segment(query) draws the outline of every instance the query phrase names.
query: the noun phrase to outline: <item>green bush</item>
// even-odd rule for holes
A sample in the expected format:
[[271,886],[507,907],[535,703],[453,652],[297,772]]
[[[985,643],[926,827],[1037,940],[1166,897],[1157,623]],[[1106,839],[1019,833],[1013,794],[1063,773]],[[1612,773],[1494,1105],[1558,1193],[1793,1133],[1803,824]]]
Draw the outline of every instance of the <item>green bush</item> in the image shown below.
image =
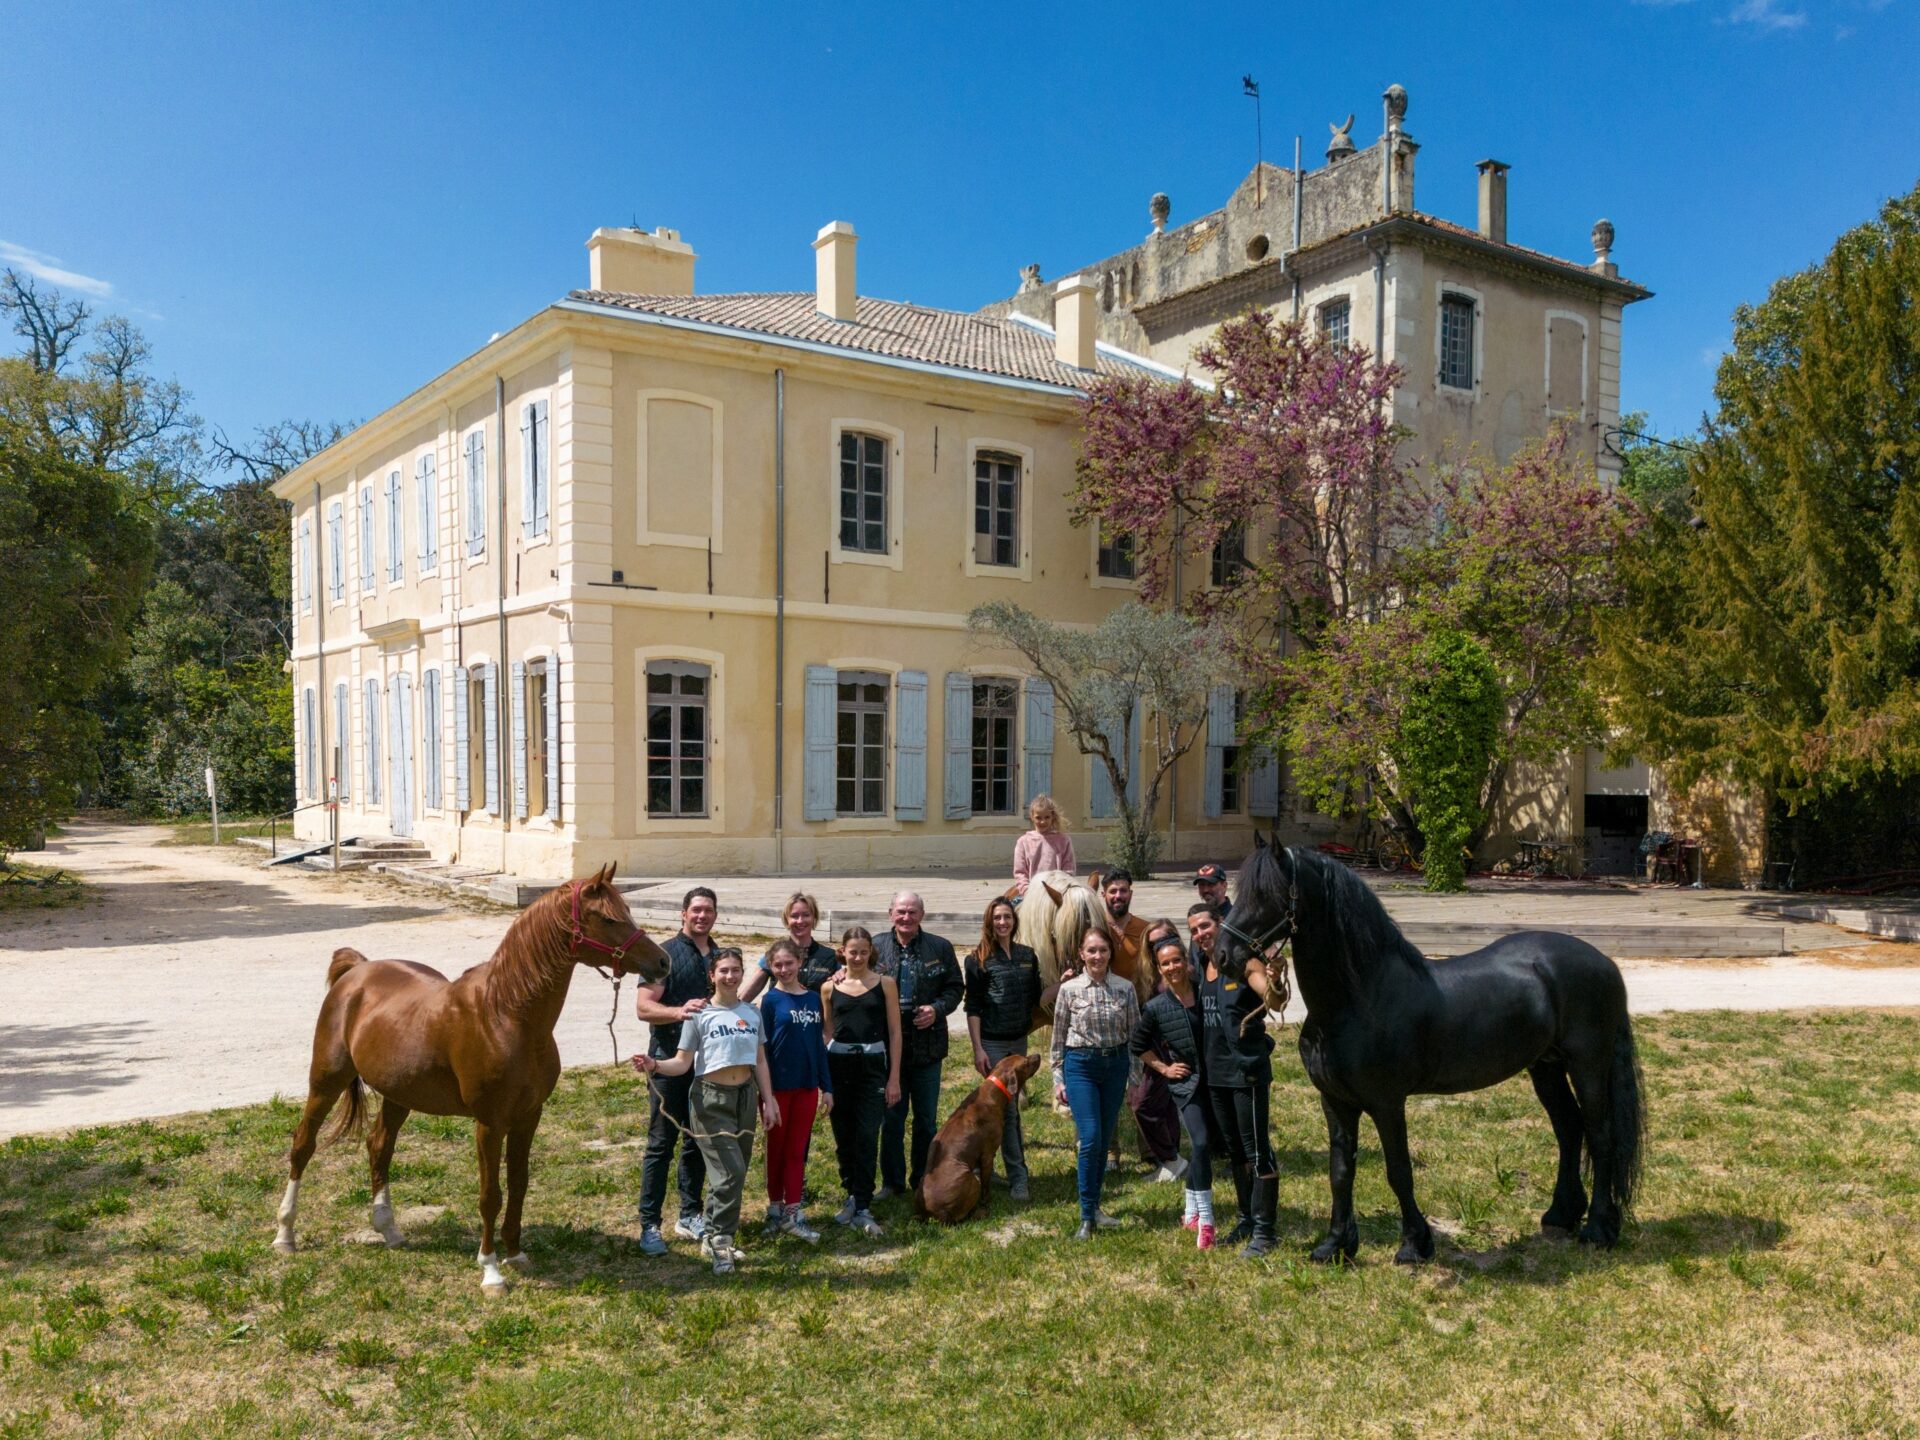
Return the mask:
[[1425,839],[1424,870],[1428,890],[1451,891],[1463,890],[1469,840],[1481,821],[1479,798],[1499,737],[1504,707],[1493,659],[1477,641],[1456,631],[1441,629],[1430,634],[1414,652],[1413,674],[1394,741],[1394,761],[1415,818]]

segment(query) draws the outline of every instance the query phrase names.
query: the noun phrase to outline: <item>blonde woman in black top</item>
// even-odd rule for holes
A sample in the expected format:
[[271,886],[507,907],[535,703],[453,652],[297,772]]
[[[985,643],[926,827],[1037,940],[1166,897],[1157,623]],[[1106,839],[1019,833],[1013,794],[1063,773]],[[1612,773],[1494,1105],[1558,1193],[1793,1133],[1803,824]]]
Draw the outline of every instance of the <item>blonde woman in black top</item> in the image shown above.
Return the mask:
[[900,1006],[896,981],[872,969],[873,941],[869,931],[854,925],[842,934],[840,955],[845,970],[820,988],[828,1059],[835,1100],[830,1119],[846,1201],[834,1220],[876,1237],[884,1232],[871,1213],[881,1127],[887,1107],[898,1102],[901,1092],[900,1068],[902,1057]]

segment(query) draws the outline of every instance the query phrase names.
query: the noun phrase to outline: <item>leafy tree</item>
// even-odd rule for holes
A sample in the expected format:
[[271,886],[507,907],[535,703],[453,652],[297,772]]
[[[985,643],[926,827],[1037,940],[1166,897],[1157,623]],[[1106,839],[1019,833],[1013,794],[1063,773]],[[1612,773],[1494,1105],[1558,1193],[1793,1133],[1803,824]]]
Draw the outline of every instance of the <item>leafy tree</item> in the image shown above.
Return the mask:
[[21,846],[50,819],[67,813],[96,770],[98,721],[88,704],[103,679],[125,653],[128,628],[150,573],[154,546],[153,523],[119,477],[48,449],[16,423],[0,419],[0,635],[0,670],[0,851]]
[[[1149,873],[1160,842],[1153,824],[1163,782],[1181,756],[1193,748],[1206,722],[1209,689],[1232,674],[1217,627],[1131,601],[1110,613],[1092,630],[1053,623],[1009,602],[993,602],[973,609],[967,620],[972,633],[1018,650],[1052,687],[1057,711],[1080,751],[1104,766],[1121,824],[1110,845],[1110,858],[1139,876]],[[1141,780],[1138,805],[1129,802],[1130,781]],[[1135,711],[1142,712],[1146,735],[1133,732]],[[1133,775],[1133,756],[1139,753],[1144,777]]]
[[1423,867],[1428,890],[1461,891],[1469,849],[1484,820],[1483,788],[1498,745],[1506,704],[1492,657],[1481,644],[1456,630],[1440,629],[1426,637],[1409,657],[1406,698],[1391,746],[1395,773],[1409,798],[1413,816],[1426,841]]
[[1764,303],[1736,311],[1734,343],[1716,378],[1717,409],[1688,465],[1691,517],[1654,514],[1625,564],[1629,602],[1607,629],[1604,658],[1618,717],[1636,748],[1685,787],[1704,774],[1729,774],[1795,804],[1861,784],[1920,774],[1920,309],[1920,188],[1885,204],[1878,218],[1843,235],[1822,263],[1775,283]]
[[1407,544],[1382,572],[1391,578],[1391,606],[1329,626],[1321,646],[1289,660],[1280,688],[1290,704],[1284,724],[1297,785],[1319,805],[1339,810],[1350,795],[1363,794],[1398,821],[1416,848],[1428,840],[1418,785],[1423,774],[1392,763],[1405,741],[1416,680],[1431,670],[1419,657],[1444,633],[1468,638],[1490,666],[1499,703],[1493,739],[1476,778],[1469,848],[1480,844],[1488,816],[1516,761],[1549,759],[1603,732],[1602,704],[1592,664],[1600,618],[1619,600],[1615,556],[1638,522],[1571,452],[1569,432],[1558,429],[1501,467],[1471,461],[1442,475],[1430,536]]

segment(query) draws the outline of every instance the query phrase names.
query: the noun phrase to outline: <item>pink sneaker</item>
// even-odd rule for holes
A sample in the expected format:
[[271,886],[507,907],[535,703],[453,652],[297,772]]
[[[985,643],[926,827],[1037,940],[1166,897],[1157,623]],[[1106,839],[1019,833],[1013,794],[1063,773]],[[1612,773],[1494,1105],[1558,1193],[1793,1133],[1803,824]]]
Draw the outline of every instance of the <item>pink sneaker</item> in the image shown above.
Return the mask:
[[1194,1231],[1198,1229],[1200,1223],[1197,1215],[1189,1215],[1183,1219],[1182,1224],[1183,1228],[1190,1231]]
[[1216,1238],[1215,1226],[1208,1224],[1200,1224],[1196,1222],[1197,1238],[1197,1248],[1202,1251],[1207,1251],[1215,1248]]

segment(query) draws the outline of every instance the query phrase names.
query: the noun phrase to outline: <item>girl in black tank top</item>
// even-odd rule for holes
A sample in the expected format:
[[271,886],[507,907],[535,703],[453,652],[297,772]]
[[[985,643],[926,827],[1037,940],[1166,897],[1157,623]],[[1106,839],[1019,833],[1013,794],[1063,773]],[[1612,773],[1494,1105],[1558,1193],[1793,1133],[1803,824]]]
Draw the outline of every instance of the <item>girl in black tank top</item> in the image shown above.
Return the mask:
[[900,1008],[896,982],[871,970],[872,940],[867,930],[853,926],[843,935],[841,952],[848,979],[869,984],[866,990],[849,990],[836,983],[823,984],[821,993],[829,1034],[828,1060],[835,1100],[830,1116],[841,1180],[848,1199],[834,1219],[872,1237],[883,1232],[869,1211],[874,1190],[880,1131],[886,1108],[900,1101]]

